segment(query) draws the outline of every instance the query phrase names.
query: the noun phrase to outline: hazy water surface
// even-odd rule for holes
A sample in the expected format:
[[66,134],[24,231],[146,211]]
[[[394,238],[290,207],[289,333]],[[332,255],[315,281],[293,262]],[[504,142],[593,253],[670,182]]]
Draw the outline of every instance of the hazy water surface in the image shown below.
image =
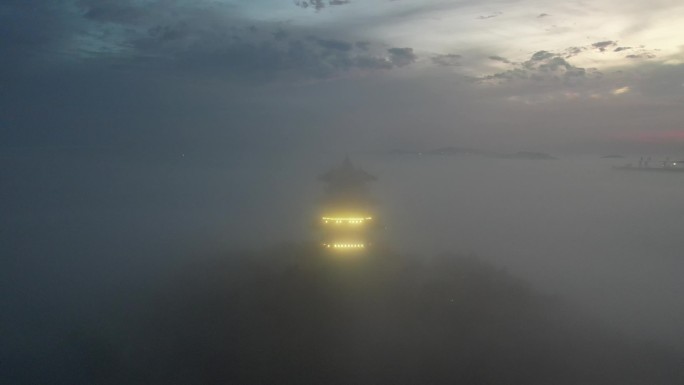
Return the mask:
[[566,295],[623,329],[670,341],[684,342],[684,306],[680,303],[684,293],[684,238],[681,233],[684,228],[684,174],[626,172],[611,169],[612,165],[627,162],[621,159],[602,159],[597,156],[576,156],[553,160],[517,160],[470,157],[409,157],[377,160],[370,167],[382,177],[377,186],[386,208],[388,229],[387,234],[398,247],[417,252],[451,250],[471,252],[525,277],[551,292]]

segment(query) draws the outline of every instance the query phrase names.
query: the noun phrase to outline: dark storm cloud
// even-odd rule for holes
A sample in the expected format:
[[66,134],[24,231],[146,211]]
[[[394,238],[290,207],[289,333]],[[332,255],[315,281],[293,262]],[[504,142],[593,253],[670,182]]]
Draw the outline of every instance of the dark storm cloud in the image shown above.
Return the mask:
[[331,0],[327,1],[327,3],[323,0],[295,0],[294,4],[302,8],[307,8],[311,7],[317,11],[321,10],[327,6],[338,6],[348,4],[352,2],[349,0]]
[[555,56],[555,55],[547,51],[538,51],[531,56],[530,60],[526,62],[527,64],[532,65],[532,63],[541,61],[546,60]]
[[[568,59],[581,54],[585,52],[598,50],[600,52],[605,53],[630,51],[631,53],[624,57],[628,59],[651,59],[656,58],[656,50],[648,49],[643,46],[636,47],[626,46],[617,46],[618,42],[613,40],[606,40],[583,46],[577,46],[568,48],[562,51],[562,57]],[[540,51],[534,55],[538,58],[543,56],[550,57],[548,52],[544,51]]]
[[396,66],[400,67],[408,65],[413,63],[418,58],[414,53],[412,48],[405,47],[403,48],[394,47],[387,50],[390,55],[389,60]]
[[652,59],[656,57],[657,56],[651,53],[640,53],[638,54],[631,54],[626,56],[626,58],[631,59]]
[[603,41],[597,42],[592,44],[592,46],[602,52],[605,52],[609,47],[616,46],[618,42],[614,41],[608,40],[607,41]]
[[461,62],[462,56],[458,54],[446,54],[442,55],[438,55],[431,58],[432,62],[437,65],[442,66],[460,66]]
[[624,57],[630,59],[653,59],[657,57],[656,52],[659,50],[654,50],[648,49],[643,46],[638,47],[619,47],[615,49],[615,52],[630,51],[630,53]]
[[[10,2],[2,5],[0,31],[12,41],[12,45],[0,49],[8,53],[4,57],[21,58],[14,51],[23,47],[61,54],[70,61],[70,65],[93,66],[103,65],[129,71],[148,70],[162,70],[186,74],[216,76],[243,81],[261,81],[330,78],[349,71],[374,69],[383,70],[406,66],[416,61],[417,57],[411,48],[374,49],[369,40],[358,39],[346,41],[343,34],[310,27],[296,27],[275,22],[249,20],[242,18],[233,6],[215,2],[200,2],[184,4],[181,10],[175,2],[151,2],[141,3],[130,0],[77,0],[75,8],[57,8],[63,15],[54,19],[54,8],[42,2]],[[296,4],[307,7],[342,6],[348,1],[303,1]],[[10,61],[5,60],[2,66],[7,66]]]
[[365,51],[369,50],[371,44],[369,43],[371,42],[363,41],[358,41],[353,44],[359,49]]
[[481,15],[476,18],[482,20],[494,18],[499,16],[502,15],[502,12],[497,11],[487,15]]
[[510,64],[511,62],[507,59],[503,57],[496,55],[492,56],[489,56],[489,59],[495,61],[504,62],[502,63]]
[[[519,80],[531,80],[535,82],[549,82],[552,84],[574,85],[581,81],[588,76],[596,76],[595,72],[584,68],[575,66],[566,60],[562,55],[542,50],[534,53],[528,60],[518,64],[507,61],[507,63],[515,65],[515,68],[505,71],[478,78],[475,80],[482,81],[486,81],[505,82]],[[491,56],[490,59],[500,61],[498,56]]]
[[[355,43],[346,41],[337,34],[318,29],[293,27],[274,22],[257,22],[240,18],[231,7],[224,4],[203,2],[185,6],[182,13],[170,3],[136,3],[132,1],[109,1],[81,0],[77,3],[79,12],[71,16],[74,22],[87,22],[80,27],[55,26],[56,32],[37,34],[28,25],[41,20],[32,10],[23,25],[9,22],[0,24],[0,31],[5,30],[5,35],[14,36],[15,45],[22,41],[21,36],[36,46],[39,42],[49,48],[53,48],[54,35],[90,39],[89,48],[93,46],[105,47],[88,53],[88,62],[81,60],[80,65],[112,65],[122,69],[162,69],[187,74],[221,76],[234,79],[262,81],[334,77],[338,74],[356,69],[386,69],[405,66],[414,62],[416,57],[411,48],[392,48],[387,51],[372,50],[370,41],[361,40]],[[324,5],[338,6],[348,3],[343,1],[317,2],[299,2],[318,8]],[[12,14],[19,14],[27,7],[19,3],[11,3]],[[84,55],[70,55],[77,60]],[[48,6],[40,5],[41,9],[49,10]]]
[[560,69],[570,70],[577,69],[577,68],[573,66],[564,59],[560,57],[556,56],[556,57],[551,58],[542,64],[539,64],[538,69],[542,71],[556,71]]
[[569,58],[580,54],[585,51],[586,51],[586,47],[570,47],[564,50],[564,56],[565,58]]
[[176,33],[170,34],[180,38],[173,41],[163,37],[169,35],[168,31],[158,36],[150,36],[134,43],[141,52],[154,53],[162,64],[175,66],[186,71],[220,73],[245,80],[264,80],[310,78],[328,78],[340,73],[356,69],[389,69],[410,64],[416,60],[411,48],[397,48],[388,50],[388,56],[364,51],[356,51],[353,44],[341,40],[329,39],[292,38],[284,45],[276,38],[256,39],[238,33],[233,41],[226,41],[209,36],[202,38],[202,45],[188,45],[188,40],[198,40],[193,37],[193,32]]
[[[275,125],[266,118],[259,121],[264,104],[275,98],[265,91],[257,97],[258,101],[243,100],[249,86],[273,84],[273,88],[312,83],[360,73],[383,72],[414,61],[410,47],[387,52],[388,46],[365,40],[362,35],[346,42],[343,34],[312,28],[297,28],[286,23],[257,21],[241,18],[218,5],[187,6],[182,12],[164,9],[165,2],[146,3],[160,7],[160,13],[141,11],[133,18],[106,16],[87,16],[84,8],[72,14],[43,2],[0,2],[0,31],[9,44],[0,44],[0,146],[51,145],[106,145],[126,146],[130,143],[146,142],[156,146],[191,146],[214,141],[226,147],[249,140],[255,146],[268,146],[275,141],[259,137]],[[101,44],[104,48],[85,57],[81,51]],[[233,104],[241,106],[227,116],[222,114]],[[188,127],[201,127],[196,135],[186,132]],[[218,108],[213,104],[215,100],[231,101]],[[306,127],[311,123],[298,121],[296,125]],[[96,6],[97,2],[81,3]]]
[[322,47],[333,50],[337,50],[346,52],[351,50],[353,48],[352,44],[344,41],[331,39],[317,39],[318,44]]
[[102,22],[109,22],[121,24],[134,24],[139,22],[144,18],[148,16],[148,12],[147,8],[137,6],[130,1],[126,0],[80,0],[77,4],[82,10],[85,18],[95,21]]
[[509,81],[529,79],[531,74],[526,70],[519,68],[514,69],[489,75],[482,77],[474,79],[480,81]]
[[312,7],[317,10],[317,11],[322,9],[325,7],[325,3],[321,0],[304,0],[302,1],[296,0],[295,3],[298,6],[303,8],[307,8]]
[[[655,50],[649,49],[643,46],[636,47],[626,46],[617,46],[618,42],[613,40],[606,40],[583,46],[578,46],[570,47],[562,51],[563,58],[568,59],[581,54],[585,52],[597,50],[602,53],[630,51],[634,53],[625,56],[625,58],[632,59],[652,59],[656,57]],[[548,52],[544,51],[538,51],[532,59],[543,57],[550,57]]]

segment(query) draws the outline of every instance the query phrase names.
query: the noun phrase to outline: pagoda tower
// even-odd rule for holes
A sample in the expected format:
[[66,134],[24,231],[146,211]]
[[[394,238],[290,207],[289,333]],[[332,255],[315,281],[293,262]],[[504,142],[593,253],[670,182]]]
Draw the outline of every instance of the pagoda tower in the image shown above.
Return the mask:
[[320,210],[319,225],[322,246],[327,249],[338,251],[360,251],[366,249],[372,245],[373,235],[376,221],[373,209],[373,202],[369,193],[368,183],[375,181],[376,177],[353,165],[347,156],[342,164],[318,177],[318,180],[326,184],[325,193]]

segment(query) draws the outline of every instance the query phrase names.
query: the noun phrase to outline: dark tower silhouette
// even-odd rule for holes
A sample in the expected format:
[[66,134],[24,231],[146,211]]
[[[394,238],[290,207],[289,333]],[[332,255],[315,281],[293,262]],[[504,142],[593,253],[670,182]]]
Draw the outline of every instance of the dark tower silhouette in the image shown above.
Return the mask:
[[368,183],[376,180],[377,178],[352,164],[347,156],[342,164],[320,176],[317,179],[327,184],[320,212],[319,222],[323,247],[333,250],[346,251],[359,251],[367,248],[372,245],[373,230],[376,220],[372,209],[373,203],[369,193]]

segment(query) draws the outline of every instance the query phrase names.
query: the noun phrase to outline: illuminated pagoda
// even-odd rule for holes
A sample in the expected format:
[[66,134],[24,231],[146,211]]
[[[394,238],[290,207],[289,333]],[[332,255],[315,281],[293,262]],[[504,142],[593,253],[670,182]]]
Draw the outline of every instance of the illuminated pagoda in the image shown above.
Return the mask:
[[339,251],[358,251],[368,248],[372,242],[372,236],[375,220],[372,208],[373,204],[369,194],[368,183],[376,180],[377,178],[360,169],[355,167],[347,156],[341,165],[320,176],[317,179],[327,184],[324,198],[321,206],[319,222],[323,248]]

